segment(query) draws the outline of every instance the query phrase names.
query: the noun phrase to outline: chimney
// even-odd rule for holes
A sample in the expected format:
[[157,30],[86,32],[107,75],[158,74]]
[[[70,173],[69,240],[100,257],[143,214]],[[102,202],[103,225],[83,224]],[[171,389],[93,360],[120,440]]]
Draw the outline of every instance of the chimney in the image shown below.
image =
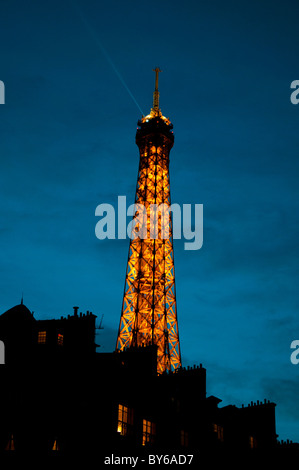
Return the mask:
[[77,317],[78,315],[78,311],[79,307],[75,306],[73,307],[74,311],[74,316]]

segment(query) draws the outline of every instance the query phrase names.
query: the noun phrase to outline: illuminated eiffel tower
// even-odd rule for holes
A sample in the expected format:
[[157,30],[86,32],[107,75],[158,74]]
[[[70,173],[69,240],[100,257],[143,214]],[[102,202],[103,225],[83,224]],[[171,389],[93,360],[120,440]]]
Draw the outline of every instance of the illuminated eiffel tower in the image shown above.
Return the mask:
[[167,370],[173,370],[181,366],[181,360],[177,318],[174,264],[172,219],[169,213],[170,201],[169,154],[174,142],[173,126],[169,120],[163,116],[159,107],[159,99],[158,82],[160,69],[156,68],[155,90],[153,97],[153,107],[150,113],[139,121],[135,140],[140,152],[140,158],[133,219],[132,224],[133,230],[130,243],[123,302],[116,349],[121,351],[129,347],[155,344],[157,348],[157,372],[161,373]]

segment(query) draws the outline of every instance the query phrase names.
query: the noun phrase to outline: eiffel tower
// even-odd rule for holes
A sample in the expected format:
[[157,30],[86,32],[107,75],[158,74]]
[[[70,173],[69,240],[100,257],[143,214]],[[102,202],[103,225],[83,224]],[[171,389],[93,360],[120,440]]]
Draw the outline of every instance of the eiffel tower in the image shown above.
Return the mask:
[[136,142],[139,148],[140,156],[131,238],[128,258],[122,309],[117,341],[116,350],[121,351],[131,346],[157,345],[157,373],[160,374],[167,370],[172,371],[181,366],[181,360],[177,316],[174,266],[172,218],[169,209],[171,204],[170,195],[169,164],[169,154],[174,142],[173,126],[169,119],[162,115],[159,105],[159,96],[158,85],[160,68],[155,68],[155,90],[153,96],[153,107],[148,115],[143,117],[138,123]]

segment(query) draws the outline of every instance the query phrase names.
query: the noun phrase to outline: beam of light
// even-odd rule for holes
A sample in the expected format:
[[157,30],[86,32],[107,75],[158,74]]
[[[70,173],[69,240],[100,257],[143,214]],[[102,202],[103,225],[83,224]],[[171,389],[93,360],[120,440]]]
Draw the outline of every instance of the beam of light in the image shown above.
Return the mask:
[[137,101],[130,90],[121,74],[116,67],[110,56],[100,40],[98,35],[94,29],[83,14],[78,4],[73,0],[71,2],[81,19],[89,33],[94,40],[96,44],[103,54],[122,84],[128,93],[131,98],[134,102],[143,116],[144,114],[142,110]]

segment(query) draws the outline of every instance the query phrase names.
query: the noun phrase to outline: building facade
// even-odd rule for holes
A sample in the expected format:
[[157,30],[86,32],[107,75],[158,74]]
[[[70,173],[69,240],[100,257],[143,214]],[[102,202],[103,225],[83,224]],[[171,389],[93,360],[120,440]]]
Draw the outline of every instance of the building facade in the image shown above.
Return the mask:
[[0,427],[0,454],[76,455],[133,454],[139,453],[168,452],[184,454],[211,455],[240,452],[251,455],[258,452],[271,453],[284,446],[278,446],[275,424],[275,404],[267,400],[239,407],[233,405],[221,407],[219,398],[206,395],[206,369],[201,365],[178,369],[171,372],[157,373],[157,346],[132,347],[122,352],[102,353],[96,352],[95,335],[95,317],[92,313],[78,314],[77,308],[66,318],[46,320],[37,320],[26,306],[21,304],[0,315],[0,339],[5,343],[5,364],[0,366],[0,377],[1,383],[0,398],[3,405]]

